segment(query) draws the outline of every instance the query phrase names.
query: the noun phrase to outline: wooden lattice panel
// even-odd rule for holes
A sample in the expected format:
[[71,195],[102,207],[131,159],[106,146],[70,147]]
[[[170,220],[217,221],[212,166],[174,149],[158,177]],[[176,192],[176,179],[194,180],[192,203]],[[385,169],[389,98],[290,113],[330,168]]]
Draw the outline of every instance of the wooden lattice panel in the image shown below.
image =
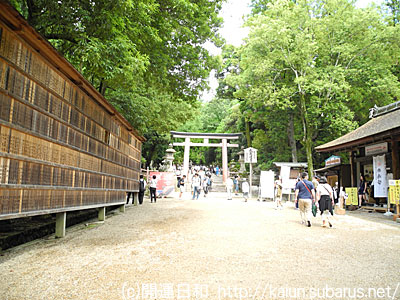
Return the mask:
[[137,191],[139,187],[138,181],[140,172],[141,140],[131,133],[113,116],[87,93],[71,81],[22,39],[18,37],[5,25],[0,22],[0,219],[8,216],[29,215],[116,203],[124,203],[127,191]]

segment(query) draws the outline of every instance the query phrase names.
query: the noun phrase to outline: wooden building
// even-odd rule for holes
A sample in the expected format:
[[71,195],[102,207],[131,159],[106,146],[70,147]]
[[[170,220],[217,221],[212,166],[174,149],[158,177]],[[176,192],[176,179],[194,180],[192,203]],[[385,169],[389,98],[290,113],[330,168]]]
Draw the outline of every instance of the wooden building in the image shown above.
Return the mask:
[[338,182],[338,188],[343,187],[347,187],[351,186],[351,180],[350,171],[351,169],[349,164],[342,164],[341,157],[337,156],[332,156],[325,160],[325,167],[318,169],[314,170],[315,174],[322,176],[326,176],[328,182],[333,188]]
[[4,1],[0,1],[0,219],[15,218],[40,214],[55,213],[98,207],[103,209],[107,206],[125,204],[127,192],[138,192],[141,152],[143,139],[111,104],[64,58],[56,51],[54,47],[32,28],[16,10]]
[[391,179],[395,180],[400,179],[399,146],[400,136],[400,101],[383,107],[375,107],[370,110],[370,120],[365,124],[353,131],[335,140],[315,148],[319,152],[328,152],[333,153],[348,152],[350,159],[350,187],[357,187],[360,178],[360,174],[364,175],[369,183],[381,174],[374,174],[374,164],[373,160],[379,156],[385,166],[384,170],[376,169],[383,172],[385,178],[379,178],[379,183],[385,183]]

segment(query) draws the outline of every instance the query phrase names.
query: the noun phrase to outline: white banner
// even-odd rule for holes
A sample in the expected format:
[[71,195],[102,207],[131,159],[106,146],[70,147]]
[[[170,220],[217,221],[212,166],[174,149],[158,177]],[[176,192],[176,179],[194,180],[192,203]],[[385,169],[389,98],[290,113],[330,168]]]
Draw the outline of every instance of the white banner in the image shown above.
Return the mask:
[[374,197],[387,197],[388,195],[388,186],[387,175],[386,170],[385,155],[381,155],[383,156],[374,156],[373,159],[374,181]]
[[274,172],[272,171],[261,171],[260,178],[260,197],[263,198],[269,198],[273,199],[274,197]]

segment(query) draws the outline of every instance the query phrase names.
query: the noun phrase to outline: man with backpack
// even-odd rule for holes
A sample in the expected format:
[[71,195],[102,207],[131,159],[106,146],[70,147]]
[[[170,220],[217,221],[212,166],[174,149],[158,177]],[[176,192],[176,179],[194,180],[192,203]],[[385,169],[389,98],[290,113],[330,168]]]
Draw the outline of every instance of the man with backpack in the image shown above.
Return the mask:
[[302,224],[306,224],[309,227],[311,227],[312,203],[315,202],[315,191],[314,186],[312,182],[308,181],[308,173],[304,172],[301,175],[301,180],[296,184],[295,193],[295,202],[299,201],[299,205],[300,215],[302,220]]
[[146,187],[146,181],[144,180],[144,176],[142,175],[140,175],[139,184],[139,204],[141,205],[143,202],[144,195]]
[[182,175],[184,176],[178,180],[178,185],[177,185],[180,191],[179,198],[181,198],[183,193],[184,193],[185,189],[185,183],[186,175]]

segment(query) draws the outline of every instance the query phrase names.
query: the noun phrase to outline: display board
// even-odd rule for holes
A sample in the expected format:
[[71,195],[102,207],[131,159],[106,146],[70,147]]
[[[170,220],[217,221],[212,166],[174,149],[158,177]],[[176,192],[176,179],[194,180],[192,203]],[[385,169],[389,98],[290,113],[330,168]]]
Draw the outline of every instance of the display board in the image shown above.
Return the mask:
[[389,193],[388,197],[389,197],[390,204],[400,204],[400,180],[389,180]]
[[273,171],[261,171],[260,176],[260,190],[259,197],[261,198],[265,198],[274,199],[274,178],[275,176]]
[[358,205],[358,195],[357,188],[345,188],[346,193],[348,196],[346,200],[346,205]]
[[157,185],[156,192],[158,197],[163,197],[171,195],[172,192],[174,192],[176,184],[176,178],[175,173],[171,172],[155,172],[151,171],[150,174],[148,185],[149,184],[151,179],[155,174],[157,181]]

